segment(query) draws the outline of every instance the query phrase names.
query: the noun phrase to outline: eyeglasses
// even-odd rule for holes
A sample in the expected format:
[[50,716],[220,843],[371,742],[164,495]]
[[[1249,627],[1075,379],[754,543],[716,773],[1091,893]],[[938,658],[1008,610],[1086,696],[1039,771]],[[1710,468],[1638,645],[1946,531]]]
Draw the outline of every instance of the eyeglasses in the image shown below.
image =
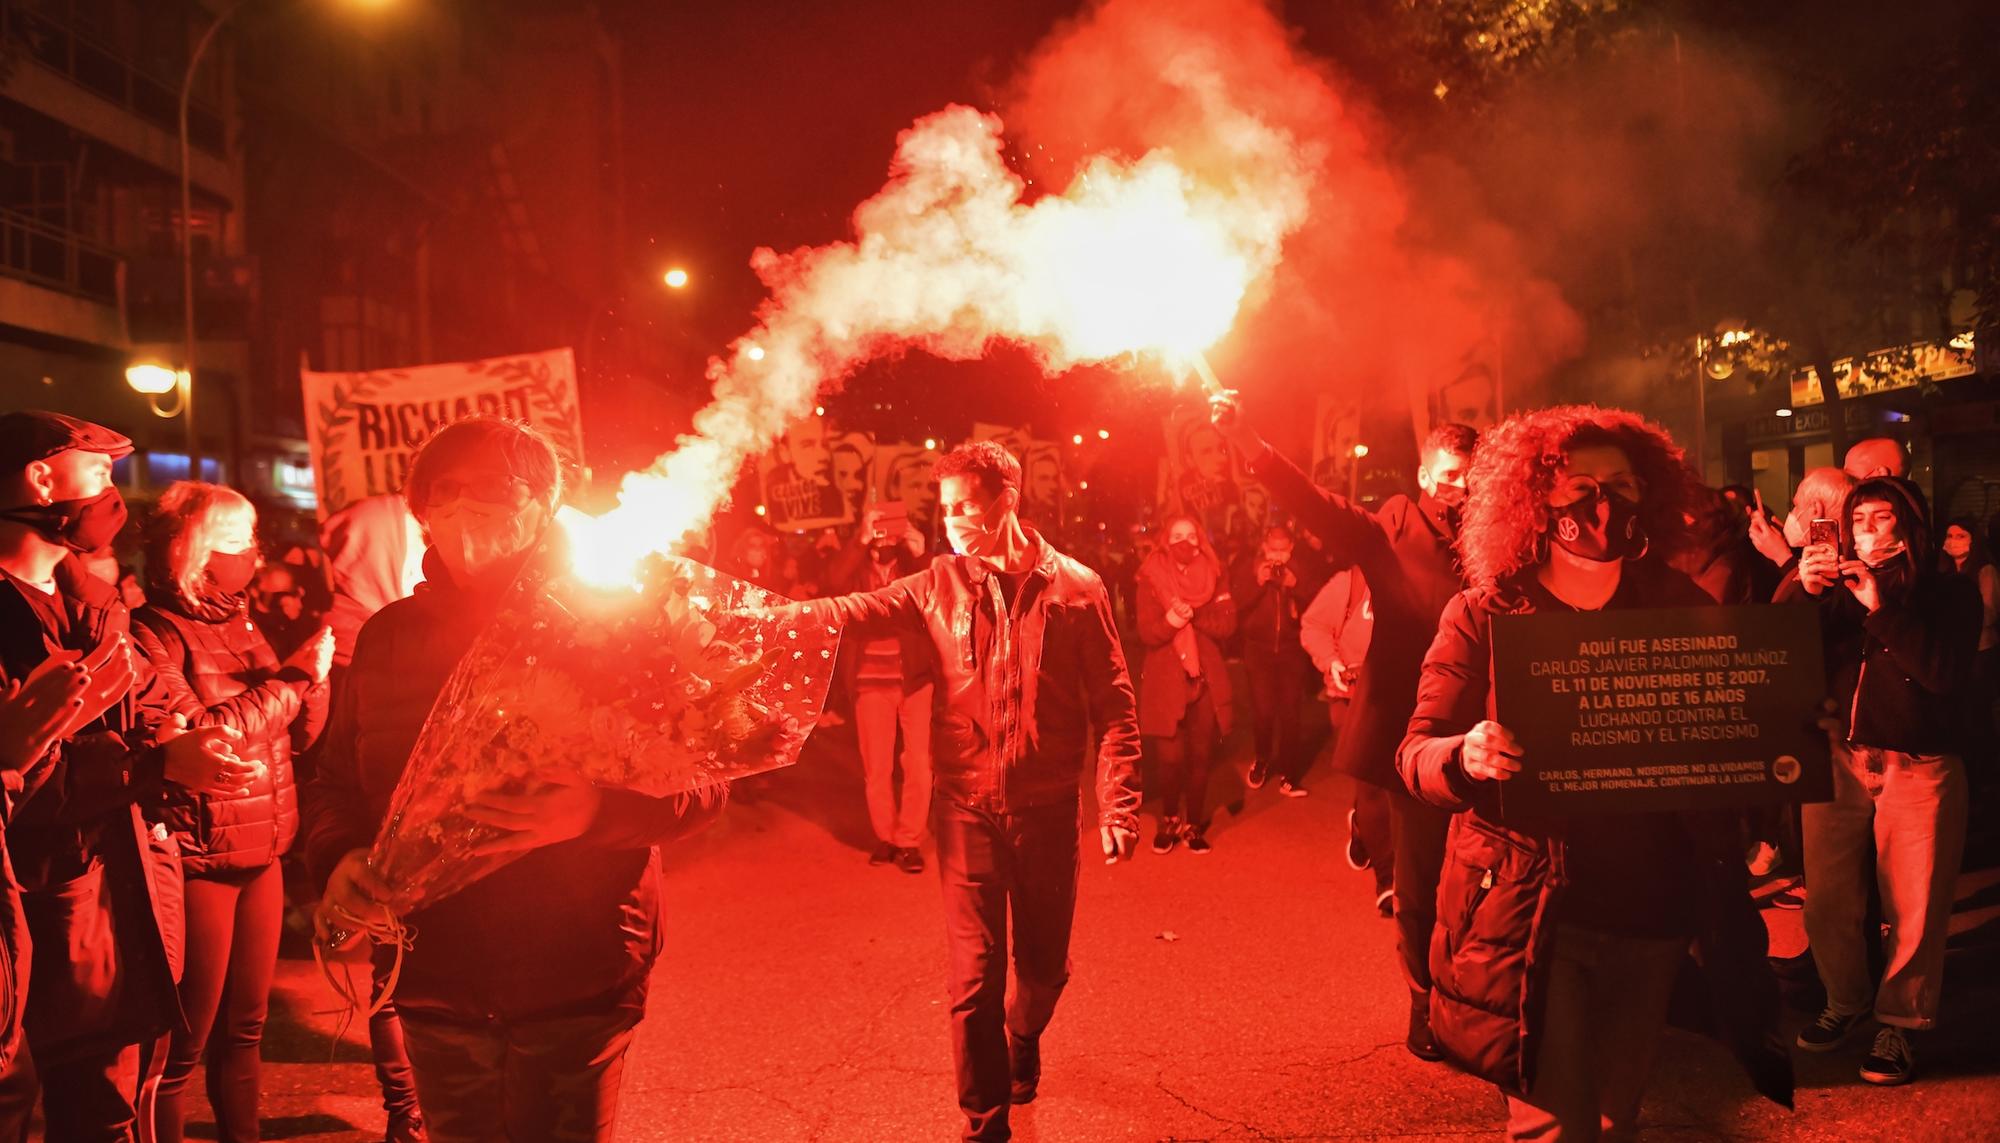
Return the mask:
[[424,501],[427,507],[437,507],[451,503],[462,497],[478,503],[497,506],[518,507],[524,504],[530,493],[526,482],[518,478],[490,478],[466,480],[447,476],[435,478],[429,483]]

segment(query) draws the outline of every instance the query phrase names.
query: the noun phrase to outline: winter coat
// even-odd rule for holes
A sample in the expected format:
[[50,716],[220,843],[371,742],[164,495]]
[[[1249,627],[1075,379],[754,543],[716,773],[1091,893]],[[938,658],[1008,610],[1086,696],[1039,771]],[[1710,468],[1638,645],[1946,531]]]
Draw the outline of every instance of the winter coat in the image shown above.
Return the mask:
[[245,760],[263,764],[247,795],[231,797],[174,789],[157,815],[176,834],[186,875],[196,876],[261,869],[290,850],[298,830],[297,792],[293,768],[292,724],[313,708],[313,718],[323,717],[326,689],[297,667],[280,668],[276,654],[249,618],[241,598],[227,604],[193,604],[175,599],[171,587],[156,587],[154,598],[174,601],[147,606],[133,615],[134,639],[165,686],[172,711],[185,717],[190,726],[228,726],[244,734],[235,751]]
[[[1497,783],[1473,781],[1460,763],[1464,735],[1481,719],[1496,718],[1490,669],[1492,616],[1533,612],[1547,593],[1519,579],[1491,588],[1467,590],[1448,605],[1423,667],[1419,698],[1396,761],[1410,792],[1430,803],[1455,811],[1448,834],[1429,959],[1434,984],[1429,1017],[1436,1043],[1454,1065],[1519,1096],[1532,1088],[1556,928],[1563,921],[1569,851],[1566,833],[1582,827],[1557,820],[1501,819]],[[1733,1050],[1760,1092],[1790,1107],[1793,1080],[1788,1056],[1777,1034],[1779,992],[1767,960],[1767,933],[1751,899],[1735,815],[1673,814],[1685,843],[1693,945],[1700,972],[1693,985],[1706,1004],[1696,1005],[1701,1022]],[[1688,577],[1655,561],[1628,562],[1610,608],[1703,606],[1711,601]]]
[[828,607],[840,623],[880,622],[922,630],[932,648],[937,687],[932,735],[935,793],[962,805],[1001,814],[1077,800],[1085,760],[1094,757],[1100,822],[1134,829],[1140,796],[1137,771],[1140,748],[1134,696],[1103,583],[1096,573],[1056,550],[1029,528],[1034,561],[1011,605],[1004,603],[997,572],[982,560],[961,556],[939,556],[925,569],[874,591],[838,596],[801,606]]
[[1881,608],[1869,615],[1844,584],[1832,585],[1815,600],[1804,588],[1795,566],[1778,588],[1777,602],[1816,603],[1820,609],[1830,692],[1847,721],[1847,740],[1854,744],[1917,754],[1958,753],[1965,749],[1963,706],[1969,699],[1982,617],[1982,604],[1977,587],[1968,577],[1937,573],[1927,524],[1928,510],[1914,484],[1891,477],[1865,481],[1850,494],[1841,519],[1848,520],[1860,499],[1890,497],[1905,523],[1911,573],[1905,587],[1884,586]]
[[[1144,650],[1138,693],[1139,732],[1150,737],[1170,737],[1177,733],[1196,691],[1173,645],[1179,630],[1167,620],[1167,602],[1143,574],[1139,579],[1137,604],[1139,637]],[[1195,630],[1202,676],[1213,702],[1220,737],[1228,734],[1233,724],[1233,692],[1228,666],[1220,646],[1237,628],[1236,604],[1224,581],[1218,583],[1216,595],[1196,610],[1191,624]]]
[[1301,618],[1327,577],[1314,574],[1303,555],[1296,556],[1286,569],[1294,576],[1291,586],[1285,585],[1281,574],[1259,584],[1258,571],[1265,561],[1260,551],[1252,551],[1238,560],[1232,574],[1230,588],[1238,616],[1237,628],[1245,656],[1256,655],[1268,659],[1281,653],[1295,657],[1303,654],[1299,641]]
[[[141,1043],[182,1024],[177,988],[183,953],[183,879],[172,831],[146,818],[165,804],[164,751],[153,742],[156,730],[169,717],[165,691],[144,656],[134,654],[135,680],[127,696],[94,722],[57,744],[50,757],[26,773],[7,823],[5,840],[14,883],[20,886],[34,949],[34,984],[23,1015],[33,1053],[40,1061],[53,1061],[92,1043]],[[130,629],[130,613],[117,587],[95,577],[73,556],[56,567],[56,601],[67,629],[60,634],[21,593],[37,589],[0,581],[0,675],[21,680],[58,648],[87,653]]]
[[1346,723],[1335,746],[1333,766],[1342,773],[1390,789],[1399,788],[1395,758],[1417,695],[1418,676],[1446,603],[1465,586],[1452,549],[1454,534],[1432,507],[1399,494],[1373,513],[1313,484],[1305,473],[1269,449],[1251,464],[1252,474],[1268,488],[1275,502],[1323,541],[1323,552],[1334,571],[1350,566],[1361,571],[1371,590],[1375,623],[1367,658],[1359,673]]
[[[526,1020],[598,1012],[643,998],[647,977],[661,947],[658,875],[652,846],[686,831],[676,800],[604,788],[598,816],[582,837],[537,849],[467,887],[403,918],[414,934],[396,994],[398,1008],[453,1020]],[[303,790],[304,855],[319,887],[346,853],[372,845],[421,729],[449,675],[496,609],[496,597],[457,586],[433,551],[425,559],[426,580],[413,596],[390,603],[368,620],[359,633],[351,663],[338,685],[314,780]],[[559,549],[550,549],[547,558],[565,558]]]

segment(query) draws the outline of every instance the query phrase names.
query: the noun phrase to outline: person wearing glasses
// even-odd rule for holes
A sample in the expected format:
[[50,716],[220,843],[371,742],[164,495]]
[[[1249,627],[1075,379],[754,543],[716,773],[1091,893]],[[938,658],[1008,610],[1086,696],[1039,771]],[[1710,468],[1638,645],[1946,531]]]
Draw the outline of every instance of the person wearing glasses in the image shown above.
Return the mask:
[[[395,995],[426,1130],[433,1143],[590,1141],[611,1139],[624,1057],[642,1017],[650,972],[662,944],[656,846],[687,834],[720,812],[720,798],[712,807],[584,784],[550,784],[519,794],[485,793],[468,806],[468,815],[507,834],[494,844],[530,852],[474,884],[404,918],[413,935]],[[349,668],[339,681],[316,775],[306,790],[304,848],[308,866],[325,891],[315,923],[322,941],[361,930],[356,919],[377,916],[383,889],[366,860],[413,747],[440,690],[528,559],[567,559],[561,544],[541,546],[563,492],[558,457],[546,438],[524,424],[477,415],[439,429],[413,459],[404,493],[428,540],[424,581],[413,595],[384,606],[360,629]]]
[[1447,1061],[1500,1087],[1508,1098],[1510,1139],[1631,1137],[1678,973],[1694,950],[1712,1024],[1744,1064],[1759,1092],[1790,1105],[1791,1065],[1776,1037],[1779,996],[1766,956],[1768,938],[1750,897],[1735,815],[1668,812],[1578,815],[1558,820],[1502,819],[1498,792],[1522,771],[1524,751],[1513,730],[1496,720],[1490,636],[1494,616],[1711,604],[1705,591],[1665,561],[1683,539],[1689,479],[1680,450],[1663,430],[1632,413],[1573,405],[1520,414],[1485,434],[1474,455],[1459,550],[1470,587],[1448,603],[1422,669],[1417,704],[1396,762],[1412,793],[1454,813],[1437,900],[1439,924],[1430,947],[1432,1033]]

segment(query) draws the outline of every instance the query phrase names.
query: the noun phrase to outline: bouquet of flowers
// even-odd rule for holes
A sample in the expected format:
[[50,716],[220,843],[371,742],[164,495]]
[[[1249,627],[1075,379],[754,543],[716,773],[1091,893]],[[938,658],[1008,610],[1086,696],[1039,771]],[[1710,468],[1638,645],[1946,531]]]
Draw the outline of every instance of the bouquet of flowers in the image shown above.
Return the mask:
[[368,860],[392,895],[386,904],[399,917],[466,887],[521,854],[480,852],[503,831],[468,819],[461,807],[487,791],[521,792],[547,779],[580,780],[655,796],[709,800],[720,797],[729,780],[791,764],[817,721],[834,669],[839,630],[812,604],[795,604],[697,563],[669,556],[649,556],[630,584],[608,588],[587,583],[545,546],[509,587],[497,613],[450,675],[414,747]]

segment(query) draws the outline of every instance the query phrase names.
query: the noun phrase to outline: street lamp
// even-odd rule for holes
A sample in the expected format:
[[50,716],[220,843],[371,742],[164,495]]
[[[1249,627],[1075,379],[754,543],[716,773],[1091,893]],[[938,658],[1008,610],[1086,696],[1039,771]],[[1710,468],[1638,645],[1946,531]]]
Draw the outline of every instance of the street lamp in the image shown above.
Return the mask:
[[1358,502],[1358,480],[1360,469],[1360,461],[1370,453],[1367,444],[1357,443],[1352,446],[1352,454],[1353,460],[1350,465],[1350,487],[1349,502]]
[[[192,235],[191,153],[189,123],[192,85],[208,49],[220,30],[250,0],[232,0],[210,23],[190,53],[178,99],[178,133],[180,193],[180,248],[182,264],[184,339],[179,414],[183,416],[191,479],[200,479],[200,447],[196,429],[191,380],[196,368],[197,356]],[[389,0],[348,0],[360,6],[383,7]],[[128,370],[128,383],[138,387]]]

